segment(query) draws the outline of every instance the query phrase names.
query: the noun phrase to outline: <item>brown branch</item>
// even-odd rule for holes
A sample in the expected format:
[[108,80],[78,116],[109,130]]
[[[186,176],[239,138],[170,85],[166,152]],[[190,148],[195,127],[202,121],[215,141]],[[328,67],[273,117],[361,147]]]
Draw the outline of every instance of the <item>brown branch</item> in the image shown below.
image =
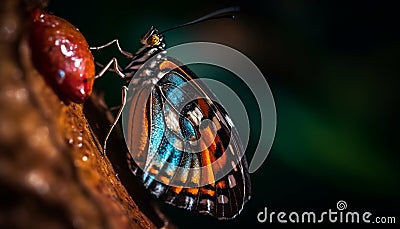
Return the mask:
[[84,106],[72,103],[65,106],[35,69],[30,60],[30,51],[25,38],[26,13],[20,2],[15,0],[2,0],[0,4],[0,188],[0,228],[141,228],[172,227],[153,205],[148,205],[147,197],[129,172],[124,158],[127,151],[125,144],[120,134],[113,134],[110,140],[109,159],[101,156],[102,148],[101,144],[112,118],[106,108],[103,99],[94,95]]

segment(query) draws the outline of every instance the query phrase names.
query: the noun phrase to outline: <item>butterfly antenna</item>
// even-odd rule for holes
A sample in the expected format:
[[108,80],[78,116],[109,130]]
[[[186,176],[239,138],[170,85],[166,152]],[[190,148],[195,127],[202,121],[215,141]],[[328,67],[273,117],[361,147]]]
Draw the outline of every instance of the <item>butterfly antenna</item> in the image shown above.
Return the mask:
[[232,6],[234,7],[229,7],[218,10],[208,14],[204,16],[184,24],[179,25],[171,28],[169,28],[159,33],[161,34],[179,28],[195,24],[210,20],[217,19],[226,18],[230,18],[234,19],[235,17],[235,13],[239,12],[240,8],[237,6]]

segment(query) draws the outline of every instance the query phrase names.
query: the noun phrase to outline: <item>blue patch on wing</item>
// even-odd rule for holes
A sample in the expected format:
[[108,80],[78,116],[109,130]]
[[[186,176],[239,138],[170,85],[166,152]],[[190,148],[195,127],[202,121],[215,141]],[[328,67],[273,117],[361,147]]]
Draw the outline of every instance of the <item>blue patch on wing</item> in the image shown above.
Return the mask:
[[187,81],[183,79],[181,75],[174,71],[170,71],[172,72],[167,73],[160,82],[167,83],[171,83],[175,85],[176,86],[180,86],[187,82]]
[[[188,140],[198,139],[199,135],[197,127],[189,119],[178,112],[186,113],[185,111],[194,109],[197,105],[196,100],[190,102],[189,98],[196,98],[201,95],[194,85],[187,81],[183,76],[176,72],[172,71],[164,76],[157,84],[153,92],[151,124],[149,155],[153,155],[148,160],[146,170],[145,168],[143,179],[145,187],[149,187],[158,175],[158,177],[164,176],[168,178],[185,182],[196,182],[191,178],[190,170],[178,168],[201,168],[201,155],[189,144]],[[176,118],[176,120],[168,120],[171,118]],[[189,151],[185,153],[183,148]],[[179,128],[174,128],[176,124]]]
[[180,88],[173,85],[165,85],[164,87],[163,85],[163,90],[166,97],[170,102],[173,105],[177,107],[183,102],[185,101],[185,96],[181,89]]
[[[175,147],[175,146],[180,139],[176,138],[175,134],[168,130],[166,130],[166,134],[162,138],[161,144],[160,144],[156,153],[148,165],[147,172],[146,170],[143,179],[144,183],[147,188],[153,181],[155,176],[164,175],[168,177],[169,176],[172,178],[176,171],[180,163],[183,152]],[[150,173],[149,170],[151,168],[159,171],[155,174]]]
[[161,96],[158,92],[157,90],[153,90],[152,97],[152,103],[151,108],[152,106],[151,128],[149,143],[149,148],[147,157],[147,161],[151,160],[157,152],[162,140],[165,130],[165,124],[163,120],[162,105],[162,101]]
[[196,133],[194,125],[186,118],[182,118],[180,121],[180,124],[182,131],[183,136],[185,140],[190,140],[194,137],[196,139],[198,139],[197,133]]

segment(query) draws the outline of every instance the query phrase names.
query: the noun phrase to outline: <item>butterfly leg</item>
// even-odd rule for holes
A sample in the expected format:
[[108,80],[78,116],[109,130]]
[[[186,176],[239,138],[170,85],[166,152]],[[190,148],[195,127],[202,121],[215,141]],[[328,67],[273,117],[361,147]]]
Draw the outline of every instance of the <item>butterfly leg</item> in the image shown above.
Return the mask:
[[124,86],[122,88],[122,102],[117,114],[108,132],[104,141],[103,150],[103,154],[105,157],[106,153],[107,142],[112,132],[112,131],[118,122],[119,119],[126,104],[126,97],[128,89],[128,87]]
[[94,47],[90,47],[91,50],[99,50],[109,46],[113,44],[114,43],[116,43],[117,47],[119,52],[128,58],[132,58],[133,56],[134,55],[130,53],[126,51],[125,51],[120,47],[118,39],[115,39],[101,46]]
[[[105,65],[102,64],[98,62],[95,62],[96,65],[103,69],[104,67],[105,69]],[[109,68],[106,70],[114,73],[116,73],[116,70],[114,69]],[[122,69],[118,64],[117,68],[121,71],[123,71],[120,69]]]
[[110,66],[113,65],[113,70],[111,70],[120,76],[120,77],[124,79],[126,77],[124,73],[120,70],[121,68],[118,64],[118,62],[116,58],[114,56],[109,62],[94,78],[95,79],[100,78],[105,72],[109,70]]

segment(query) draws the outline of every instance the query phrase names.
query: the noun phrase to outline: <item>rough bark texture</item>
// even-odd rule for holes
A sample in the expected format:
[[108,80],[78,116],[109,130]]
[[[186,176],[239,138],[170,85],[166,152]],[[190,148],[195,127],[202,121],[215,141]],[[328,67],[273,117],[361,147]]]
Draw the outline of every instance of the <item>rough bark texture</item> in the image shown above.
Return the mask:
[[0,228],[143,228],[172,227],[156,208],[147,200],[147,196],[138,186],[129,172],[124,158],[127,151],[124,142],[118,132],[110,138],[108,157],[101,156],[103,139],[112,118],[101,98],[94,96],[84,105],[62,103],[53,91],[34,68],[30,60],[30,54],[25,32],[26,22],[26,5],[16,0],[2,0],[0,4],[0,191]]

